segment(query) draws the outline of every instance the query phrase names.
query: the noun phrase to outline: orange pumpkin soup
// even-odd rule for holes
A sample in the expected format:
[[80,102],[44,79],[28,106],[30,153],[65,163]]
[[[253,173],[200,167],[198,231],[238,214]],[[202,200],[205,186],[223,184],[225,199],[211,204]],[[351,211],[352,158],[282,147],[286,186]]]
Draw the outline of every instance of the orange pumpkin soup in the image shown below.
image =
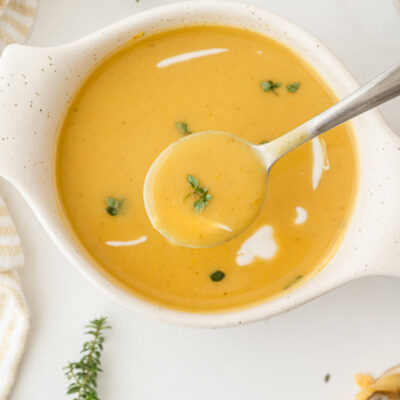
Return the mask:
[[[76,236],[103,272],[122,287],[149,301],[171,308],[194,312],[219,312],[251,306],[282,294],[299,285],[325,265],[339,244],[352,207],[357,177],[357,166],[351,131],[346,124],[288,154],[272,168],[269,180],[269,192],[265,206],[249,229],[226,244],[204,249],[188,248],[172,244],[153,228],[145,211],[143,196],[144,179],[150,166],[163,149],[183,136],[209,129],[230,132],[254,143],[272,140],[297,126],[334,103],[336,99],[313,69],[292,51],[276,41],[248,31],[229,27],[206,26],[181,28],[152,35],[131,43],[108,58],[90,75],[78,92],[68,111],[60,133],[57,152],[56,177],[62,208]],[[193,166],[194,172],[182,164],[180,188],[171,182],[171,189],[181,196],[194,188],[187,180],[189,174],[198,180],[198,187],[204,187],[201,164]],[[194,200],[202,199],[204,211],[209,211],[215,198],[196,195],[186,200],[188,209],[194,206]],[[210,159],[204,156],[204,171],[211,171]],[[222,166],[226,155],[222,152],[220,158]],[[161,190],[157,202],[164,200]]]

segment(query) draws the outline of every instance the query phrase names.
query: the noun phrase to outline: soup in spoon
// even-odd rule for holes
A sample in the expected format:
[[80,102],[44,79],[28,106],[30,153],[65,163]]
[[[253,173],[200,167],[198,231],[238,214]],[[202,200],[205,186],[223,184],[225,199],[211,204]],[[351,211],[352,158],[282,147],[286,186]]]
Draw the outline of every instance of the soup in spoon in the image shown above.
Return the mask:
[[265,164],[258,154],[243,139],[221,132],[206,132],[191,135],[169,146],[157,159],[150,169],[146,177],[144,189],[144,202],[152,223],[167,239],[179,245],[202,248],[217,245],[230,240],[248,227],[260,212],[266,196],[268,172]]
[[[349,125],[341,126],[285,156],[271,169],[267,202],[254,223],[240,235],[222,245],[201,249],[174,245],[153,228],[147,216],[143,200],[143,188],[146,175],[153,162],[164,149],[186,135],[211,129],[228,132],[256,144],[279,137],[336,102],[335,96],[309,64],[285,46],[264,36],[236,28],[213,26],[197,26],[171,30],[133,41],[101,63],[85,81],[69,107],[59,135],[56,176],[62,209],[74,235],[101,272],[123,288],[159,305],[192,312],[220,312],[250,306],[283,294],[306,281],[324,266],[340,244],[352,207],[357,177],[356,157]],[[191,218],[195,200],[202,199],[196,194],[182,200],[195,189],[187,180],[189,174],[197,179],[199,188],[206,188],[212,197],[198,216],[208,218],[219,205],[221,185],[214,186],[213,169],[208,156],[193,169],[187,165],[179,170],[180,176],[176,182],[164,180],[181,203]],[[213,215],[213,219],[231,227],[230,222]]]

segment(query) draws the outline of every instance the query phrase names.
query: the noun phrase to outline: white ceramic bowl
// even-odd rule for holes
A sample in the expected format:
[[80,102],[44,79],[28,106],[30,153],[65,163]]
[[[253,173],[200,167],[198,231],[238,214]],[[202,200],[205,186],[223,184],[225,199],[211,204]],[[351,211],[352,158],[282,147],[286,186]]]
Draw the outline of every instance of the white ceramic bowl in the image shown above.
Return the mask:
[[400,197],[400,140],[387,126],[377,111],[371,111],[352,121],[359,153],[360,180],[355,208],[344,239],[331,261],[320,273],[297,289],[274,300],[244,310],[215,314],[201,314],[173,311],[146,302],[114,285],[101,274],[79,248],[60,218],[53,176],[56,136],[67,106],[79,85],[104,56],[142,30],[147,34],[171,27],[195,24],[218,24],[244,27],[276,39],[293,49],[312,65],[340,98],[355,90],[359,85],[336,57],[314,37],[291,22],[273,13],[236,2],[202,0],[169,5],[137,14],[72,43],[56,47],[38,48],[11,44],[0,59],[0,174],[16,186],[30,205],[52,239],[75,266],[96,285],[123,305],[162,320],[201,327],[214,327],[236,325],[265,318],[290,309],[353,279],[368,275],[387,275],[400,276],[400,209],[398,201]]

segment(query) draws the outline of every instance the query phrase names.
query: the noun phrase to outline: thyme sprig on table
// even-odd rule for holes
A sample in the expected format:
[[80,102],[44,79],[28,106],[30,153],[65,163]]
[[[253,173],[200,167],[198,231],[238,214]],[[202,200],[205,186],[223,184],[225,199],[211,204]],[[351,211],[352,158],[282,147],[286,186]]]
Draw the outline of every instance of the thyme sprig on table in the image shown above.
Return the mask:
[[81,351],[82,357],[78,362],[69,362],[67,366],[63,368],[68,380],[72,381],[68,387],[67,392],[68,395],[75,395],[74,400],[99,400],[97,392],[97,380],[98,374],[103,371],[100,367],[101,352],[103,349],[104,335],[104,331],[111,328],[107,323],[107,318],[100,318],[91,321],[85,328],[87,329],[86,334],[91,336],[91,339],[85,342]]
[[199,213],[203,211],[205,207],[209,205],[209,201],[213,198],[211,194],[209,194],[207,187],[201,187],[197,178],[192,175],[187,175],[187,181],[193,189],[193,191],[183,198],[184,201],[192,195],[196,195],[199,199],[194,202],[193,210],[194,208],[194,212]]

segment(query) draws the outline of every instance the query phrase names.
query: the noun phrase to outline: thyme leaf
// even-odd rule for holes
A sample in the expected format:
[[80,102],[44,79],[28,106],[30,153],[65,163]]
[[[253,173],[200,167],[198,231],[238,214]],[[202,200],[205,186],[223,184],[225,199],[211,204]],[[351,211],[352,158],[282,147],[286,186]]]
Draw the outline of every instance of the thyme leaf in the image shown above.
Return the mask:
[[176,122],[175,125],[179,132],[185,135],[193,133],[188,129],[188,124],[183,122]]
[[304,275],[298,275],[298,276],[294,278],[291,282],[284,287],[284,290],[287,290],[297,282],[304,277],[302,276]]
[[224,272],[220,270],[216,270],[211,274],[209,275],[210,279],[214,282],[218,282],[225,278],[225,274]]
[[288,92],[293,93],[295,93],[300,87],[301,83],[299,82],[294,82],[296,83],[288,84],[286,87],[288,91]]
[[270,91],[276,95],[278,95],[278,93],[274,90],[278,88],[283,84],[280,82],[273,82],[272,80],[268,80],[266,81],[261,81],[260,83],[261,89],[265,92],[270,92]]
[[108,197],[104,199],[106,206],[105,210],[109,215],[114,216],[118,215],[121,206],[123,202],[123,199],[119,200],[113,197]]
[[194,202],[193,209],[195,213],[199,213],[203,211],[205,207],[209,205],[210,200],[214,197],[209,193],[207,187],[201,187],[198,179],[194,176],[189,174],[187,177],[187,181],[190,185],[192,187],[193,191],[184,197],[183,201],[184,201],[191,196],[194,195],[199,198]]

